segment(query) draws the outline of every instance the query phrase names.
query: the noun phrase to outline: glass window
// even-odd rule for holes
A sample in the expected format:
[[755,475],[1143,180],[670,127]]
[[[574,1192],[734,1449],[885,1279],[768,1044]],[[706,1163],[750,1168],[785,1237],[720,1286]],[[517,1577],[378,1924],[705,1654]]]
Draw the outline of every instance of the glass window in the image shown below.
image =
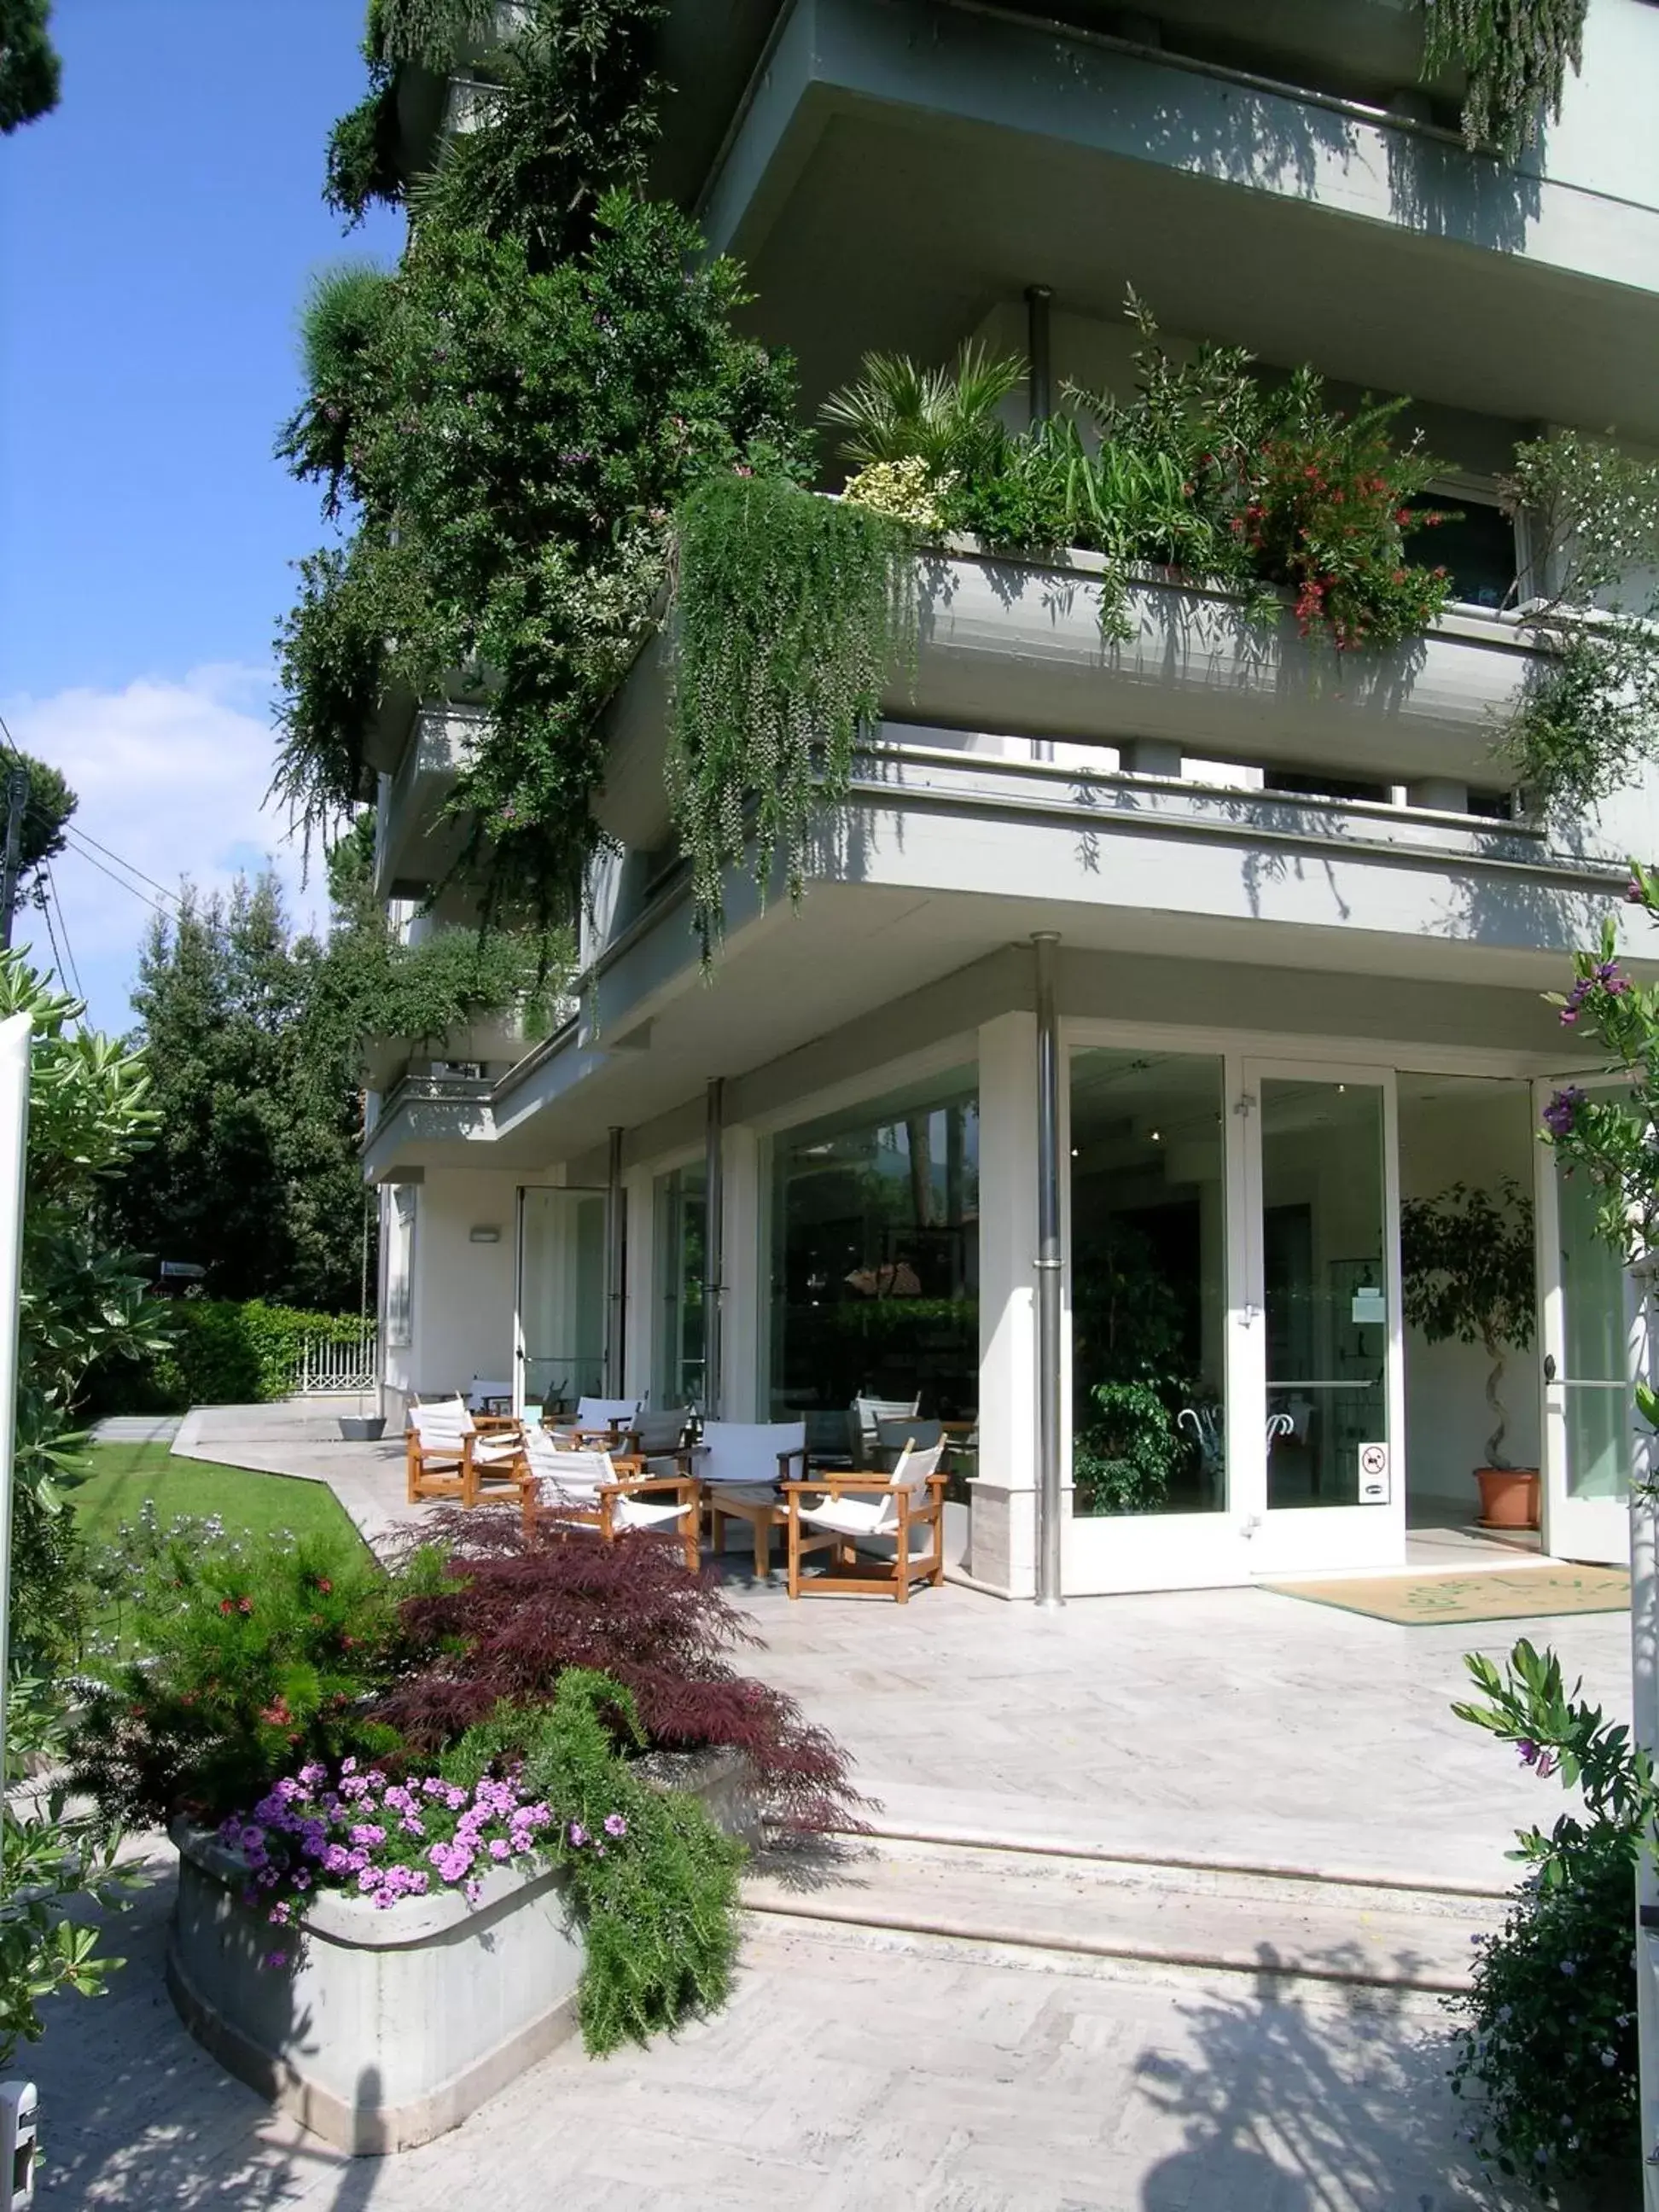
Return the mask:
[[1219,1057],[1085,1050],[1072,1055],[1072,1297],[1075,1509],[1081,1515],[1220,1511],[1227,1503],[1224,1397],[1226,1254],[1223,1068]]
[[858,1396],[916,1405],[919,1416],[971,1424],[978,1389],[978,1103],[972,1072],[963,1071],[779,1135],[772,1147],[773,1318],[770,1336],[770,1399],[774,1419],[807,1418],[810,1448],[832,1452],[845,1447],[848,1414]]
[[701,1404],[704,1389],[704,1291],[707,1164],[700,1161],[656,1177],[653,1189],[655,1297],[652,1372],[654,1404],[665,1409]]
[[386,1342],[392,1347],[410,1347],[413,1340],[413,1292],[416,1229],[418,1188],[409,1183],[392,1186],[386,1252]]
[[1378,1085],[1268,1078],[1261,1083],[1262,1225],[1267,1387],[1268,1503],[1271,1509],[1358,1504],[1361,1447],[1388,1440],[1386,1382],[1389,1355],[1382,1092]]
[[1591,1499],[1623,1497],[1632,1477],[1632,1377],[1624,1265],[1616,1249],[1596,1232],[1598,1191],[1583,1171],[1566,1171],[1558,1155],[1556,1164],[1565,1334],[1562,1379],[1566,1419],[1566,1487],[1571,1498]]
[[523,1190],[520,1262],[520,1322],[525,1360],[523,1382],[526,1400],[556,1413],[570,1410],[582,1395],[604,1394],[605,1309],[605,1193],[586,1188],[532,1187]]

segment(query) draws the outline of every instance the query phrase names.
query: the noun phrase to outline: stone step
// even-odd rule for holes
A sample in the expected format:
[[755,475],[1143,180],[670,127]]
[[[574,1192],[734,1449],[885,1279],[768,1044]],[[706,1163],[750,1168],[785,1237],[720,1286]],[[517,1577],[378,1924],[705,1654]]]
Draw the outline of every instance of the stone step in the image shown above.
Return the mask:
[[1285,1869],[1128,1858],[998,1844],[877,1835],[828,1838],[811,1850],[771,1853],[757,1862],[744,1881],[744,1903],[750,1911],[820,1923],[1144,1964],[1447,1994],[1468,1988],[1476,1937],[1501,1925],[1504,1901],[1495,1894],[1402,1883],[1332,1879]]

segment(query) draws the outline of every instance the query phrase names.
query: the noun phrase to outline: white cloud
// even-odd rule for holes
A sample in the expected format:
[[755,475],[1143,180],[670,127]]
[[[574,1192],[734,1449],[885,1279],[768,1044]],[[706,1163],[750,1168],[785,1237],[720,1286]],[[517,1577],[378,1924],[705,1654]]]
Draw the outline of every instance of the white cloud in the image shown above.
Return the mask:
[[[227,887],[237,874],[274,866],[296,921],[307,925],[325,908],[325,887],[314,850],[309,885],[301,886],[303,853],[279,809],[264,805],[275,758],[269,670],[211,664],[191,672],[182,681],[140,677],[117,692],[75,688],[45,698],[20,697],[5,702],[5,716],[17,744],[59,769],[81,800],[73,827],[161,886],[175,891],[185,877],[204,890]],[[71,850],[52,864],[54,878],[93,1023],[116,1032],[130,1024],[129,994],[151,911],[131,890],[123,888],[86,856]],[[19,916],[18,941],[32,939],[37,958],[50,959],[50,947],[38,916],[27,909]],[[138,888],[165,907],[148,884]]]

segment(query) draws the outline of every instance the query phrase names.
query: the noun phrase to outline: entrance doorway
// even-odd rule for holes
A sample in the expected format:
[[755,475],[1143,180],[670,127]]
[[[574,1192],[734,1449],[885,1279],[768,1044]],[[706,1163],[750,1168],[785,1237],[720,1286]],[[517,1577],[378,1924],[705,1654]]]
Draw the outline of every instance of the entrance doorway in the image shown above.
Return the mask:
[[606,1192],[599,1188],[530,1185],[520,1190],[516,1317],[517,1411],[526,1419],[573,1409],[581,1395],[603,1395],[605,1369],[606,1288],[605,1258]]

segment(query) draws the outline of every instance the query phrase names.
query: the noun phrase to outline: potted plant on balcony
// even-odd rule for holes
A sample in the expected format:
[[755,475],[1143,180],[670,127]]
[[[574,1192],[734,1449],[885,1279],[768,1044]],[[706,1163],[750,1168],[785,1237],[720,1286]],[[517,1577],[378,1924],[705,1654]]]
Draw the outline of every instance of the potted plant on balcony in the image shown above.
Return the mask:
[[1534,1212],[1532,1206],[1512,1177],[1503,1176],[1493,1192],[1455,1182],[1433,1198],[1405,1200],[1401,1208],[1404,1317],[1432,1343],[1451,1341],[1481,1346],[1492,1363],[1485,1393],[1496,1425],[1486,1444],[1486,1464],[1475,1469],[1483,1526],[1535,1528],[1539,1516],[1539,1471],[1511,1466],[1501,1449],[1509,1424],[1498,1392],[1509,1351],[1526,1350],[1532,1341],[1535,1318]]

